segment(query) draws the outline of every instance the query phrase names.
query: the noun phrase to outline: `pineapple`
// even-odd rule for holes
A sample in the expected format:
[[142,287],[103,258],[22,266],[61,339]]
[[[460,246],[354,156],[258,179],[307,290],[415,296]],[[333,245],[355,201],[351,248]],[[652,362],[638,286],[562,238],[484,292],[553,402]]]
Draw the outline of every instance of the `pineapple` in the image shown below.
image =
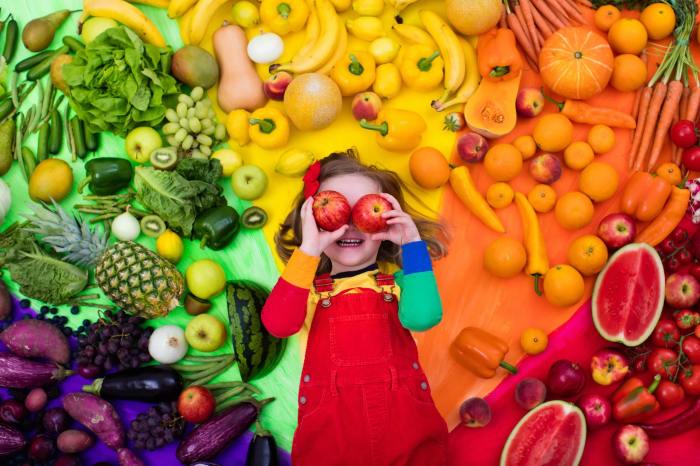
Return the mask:
[[130,241],[118,242],[108,247],[107,236],[92,231],[87,223],[78,217],[72,217],[59,205],[54,202],[55,213],[42,206],[33,207],[34,215],[27,219],[32,223],[26,229],[38,235],[66,260],[82,267],[95,268],[95,280],[104,293],[115,303],[129,312],[148,318],[163,317],[178,305],[184,288],[183,277],[173,265],[145,247]]

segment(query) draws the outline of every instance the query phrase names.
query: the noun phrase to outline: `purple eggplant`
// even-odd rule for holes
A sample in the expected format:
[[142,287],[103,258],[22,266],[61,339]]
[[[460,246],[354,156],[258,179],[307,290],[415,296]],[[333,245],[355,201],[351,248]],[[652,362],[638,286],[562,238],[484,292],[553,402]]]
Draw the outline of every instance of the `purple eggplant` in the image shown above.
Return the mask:
[[73,373],[54,363],[34,361],[7,353],[0,353],[0,387],[11,388],[34,388],[43,386],[63,379]]
[[148,366],[126,369],[94,380],[92,384],[83,387],[83,391],[89,392],[108,399],[126,399],[150,402],[171,401],[177,400],[180,393],[183,389],[183,380],[181,375],[169,366],[161,365],[159,366]]
[[251,442],[248,449],[246,461],[246,466],[278,466],[279,462],[276,442],[274,438],[269,432],[262,430],[257,430]]
[[27,444],[26,440],[21,432],[17,429],[6,425],[0,424],[0,456],[9,455],[21,450],[25,448]]

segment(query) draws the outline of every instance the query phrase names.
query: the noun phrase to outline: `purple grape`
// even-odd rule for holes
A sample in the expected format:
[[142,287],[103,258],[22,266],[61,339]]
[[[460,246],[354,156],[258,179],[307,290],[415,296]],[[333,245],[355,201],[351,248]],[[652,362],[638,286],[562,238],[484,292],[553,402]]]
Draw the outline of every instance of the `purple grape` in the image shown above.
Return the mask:
[[78,370],[79,375],[84,378],[90,379],[94,379],[102,373],[102,369],[96,365],[88,365],[84,366],[80,366]]

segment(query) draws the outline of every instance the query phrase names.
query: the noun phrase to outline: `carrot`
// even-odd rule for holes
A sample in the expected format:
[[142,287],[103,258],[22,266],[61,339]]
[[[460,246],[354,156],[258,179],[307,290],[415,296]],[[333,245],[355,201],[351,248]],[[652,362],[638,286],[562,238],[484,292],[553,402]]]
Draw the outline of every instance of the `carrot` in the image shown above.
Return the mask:
[[554,31],[547,21],[545,19],[537,9],[533,7],[531,10],[534,20],[537,25],[539,31],[541,31],[543,38],[547,38],[552,35]]
[[652,94],[653,88],[645,85],[640,95],[640,99],[637,117],[637,122],[633,138],[632,146],[630,152],[630,158],[628,162],[628,168],[632,168],[636,163],[636,157],[642,137],[642,134],[645,127],[648,113],[648,109]]
[[641,95],[644,88],[645,87],[641,87],[636,91],[632,111],[632,112],[631,116],[636,120],[638,119],[640,102],[641,100]]
[[566,26],[562,19],[557,16],[544,2],[543,0],[532,0],[532,3],[539,12],[553,25],[555,29],[558,29]]
[[532,44],[533,42],[533,38],[530,34],[530,32],[527,27],[523,12],[520,4],[516,4],[514,8],[513,6],[512,12],[515,16],[520,26],[524,33],[524,37],[527,38],[529,43]]
[[695,86],[691,89],[685,113],[682,119],[690,120],[694,122],[697,116],[700,109],[700,84],[696,80]]
[[561,0],[557,0],[551,1],[543,0],[543,5],[546,5],[554,15],[564,23],[570,23],[571,21],[566,11],[564,11],[561,5]]
[[576,2],[584,6],[592,9],[593,7],[593,6],[590,0],[576,0]]
[[679,119],[686,115],[686,111],[689,97],[690,93],[690,88],[686,86],[683,88],[681,97],[677,113],[675,117],[674,124]]
[[532,11],[532,7],[529,0],[521,0],[519,4],[516,8],[520,7],[524,17],[528,34],[536,50],[539,50],[540,46],[537,31],[534,20]]
[[[690,88],[685,87],[683,90],[683,94],[686,94],[686,96],[682,95],[681,99],[673,118],[671,126],[675,125],[679,120],[683,113],[681,109],[683,105],[687,105],[687,94],[685,90]],[[672,143],[671,145],[672,149],[672,161],[677,159],[678,155],[679,147]],[[685,104],[683,103],[684,96],[686,100]]]
[[674,186],[670,197],[661,213],[640,233],[635,238],[635,242],[646,242],[652,246],[656,246],[667,237],[680,222],[685,214],[690,198],[690,191],[687,189],[681,189]]
[[659,118],[656,129],[654,140],[649,159],[648,169],[653,169],[659,157],[673,119],[674,115],[678,110],[678,106],[682,97],[684,86],[680,80],[672,80],[667,87],[667,92]]
[[585,24],[585,19],[581,13],[577,5],[566,0],[562,0],[561,3],[562,8],[568,12],[570,18],[571,18],[579,24]]
[[530,41],[526,36],[523,28],[515,14],[508,14],[506,18],[509,27],[514,34],[518,42],[525,53],[528,61],[533,69],[537,71],[537,55],[533,49]]
[[662,81],[658,81],[655,85],[647,112],[647,116],[641,137],[642,137],[635,159],[634,170],[640,170],[646,159],[646,155],[649,151],[654,133],[654,129],[661,111],[667,89],[667,85]]
[[503,9],[499,21],[499,27],[501,28],[505,28],[506,26],[506,13],[505,9]]

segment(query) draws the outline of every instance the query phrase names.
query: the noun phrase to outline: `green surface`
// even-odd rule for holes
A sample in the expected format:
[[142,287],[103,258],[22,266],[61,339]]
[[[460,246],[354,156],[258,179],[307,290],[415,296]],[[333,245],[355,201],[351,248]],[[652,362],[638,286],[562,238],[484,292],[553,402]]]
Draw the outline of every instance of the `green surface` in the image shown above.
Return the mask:
[[[227,279],[248,279],[271,289],[279,275],[270,250],[261,230],[247,231],[243,230],[229,247],[219,252],[200,248],[198,243],[185,240],[185,254],[177,267],[183,274],[189,264],[198,259],[209,258],[217,261],[225,269]],[[265,397],[275,397],[275,401],[265,407],[262,416],[262,424],[274,434],[279,445],[287,450],[291,449],[292,436],[296,425],[297,401],[296,397],[301,364],[296,336],[287,345],[286,353],[277,368],[266,376],[251,382],[263,391]],[[62,8],[80,9],[83,3],[78,0],[41,0],[26,2],[0,0],[3,18],[10,11],[22,27],[30,20]],[[11,209],[1,228],[5,229],[13,222],[22,218],[20,214],[28,212],[29,197],[26,182],[16,161],[12,168],[2,179],[10,186],[13,196]],[[155,22],[170,45],[175,49],[182,45],[176,21],[168,19],[164,10],[138,5]],[[102,133],[98,156],[111,156],[126,157],[123,139],[107,133]],[[166,317],[149,321],[154,326],[174,324],[184,327],[191,318],[182,307],[178,307]],[[77,35],[77,25],[79,13],[74,13],[60,28],[50,48],[59,48],[63,35]],[[75,329],[85,318],[93,320],[97,317],[97,309],[83,308],[78,316],[70,315],[68,306],[61,306],[58,313],[66,316]],[[232,192],[229,179],[219,180],[229,204],[240,213],[251,204],[238,199]],[[213,299],[211,314],[228,323],[225,293]],[[83,161],[72,163],[75,186],[84,178]],[[239,380],[238,369],[234,366],[215,381],[228,380]],[[67,209],[82,199],[74,189],[70,196],[60,203]],[[10,68],[17,62],[31,54],[20,43]],[[8,272],[4,271],[3,276],[13,294],[20,296],[17,285],[11,282]],[[137,241],[155,251],[155,240],[142,235]],[[64,133],[63,149],[59,157],[70,162],[71,156]],[[25,139],[25,145],[36,151],[37,134]],[[229,341],[214,354],[230,353],[232,349],[229,330]],[[33,102],[26,102],[22,109],[27,110]],[[32,95],[34,101],[38,96],[36,89]],[[39,303],[34,301],[32,306],[38,309]],[[42,80],[42,84],[46,83],[48,76]],[[189,354],[198,354],[192,349]],[[9,82],[9,72],[5,80]]]

